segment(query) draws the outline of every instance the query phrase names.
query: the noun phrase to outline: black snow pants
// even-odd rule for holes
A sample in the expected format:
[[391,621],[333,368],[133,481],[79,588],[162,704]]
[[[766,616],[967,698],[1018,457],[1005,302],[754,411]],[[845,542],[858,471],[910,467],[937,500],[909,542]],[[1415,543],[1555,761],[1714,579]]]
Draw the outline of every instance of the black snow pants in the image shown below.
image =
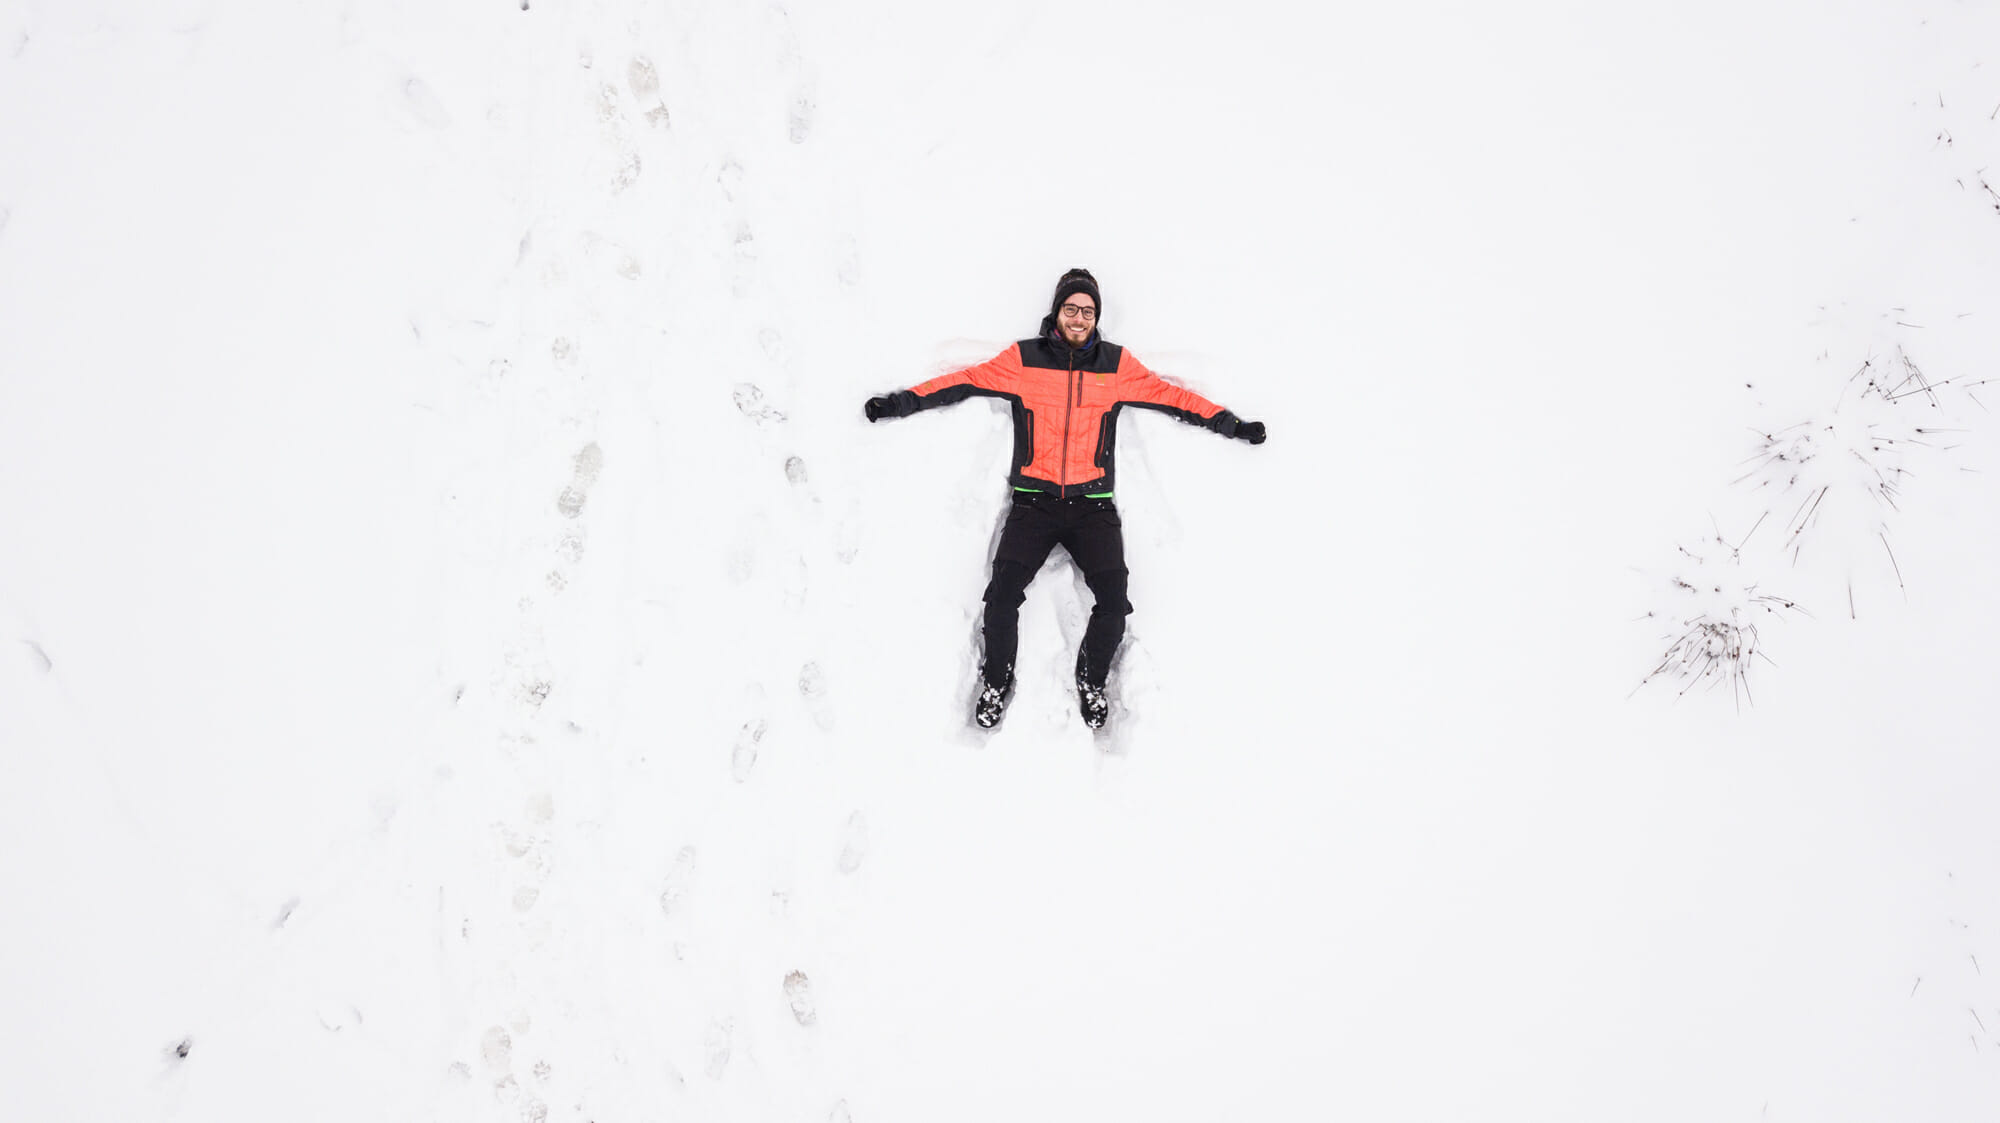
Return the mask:
[[1018,609],[1030,584],[1054,546],[1061,545],[1079,568],[1095,600],[1078,657],[1077,674],[1094,686],[1103,687],[1132,606],[1127,599],[1127,579],[1120,517],[1111,497],[1061,499],[1046,493],[1017,491],[995,552],[991,579],[984,593],[984,676],[996,686],[1010,678],[1018,647]]

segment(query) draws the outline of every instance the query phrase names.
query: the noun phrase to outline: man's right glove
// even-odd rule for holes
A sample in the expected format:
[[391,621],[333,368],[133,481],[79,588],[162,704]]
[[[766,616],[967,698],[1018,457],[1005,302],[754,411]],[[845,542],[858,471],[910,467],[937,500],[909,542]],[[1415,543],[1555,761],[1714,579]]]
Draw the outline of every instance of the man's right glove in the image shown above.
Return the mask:
[[1261,445],[1266,439],[1265,423],[1254,421],[1239,421],[1233,435],[1238,439],[1244,440],[1254,445]]
[[872,423],[887,417],[894,417],[901,416],[897,409],[894,399],[889,396],[876,396],[868,399],[864,406],[864,411],[868,420]]

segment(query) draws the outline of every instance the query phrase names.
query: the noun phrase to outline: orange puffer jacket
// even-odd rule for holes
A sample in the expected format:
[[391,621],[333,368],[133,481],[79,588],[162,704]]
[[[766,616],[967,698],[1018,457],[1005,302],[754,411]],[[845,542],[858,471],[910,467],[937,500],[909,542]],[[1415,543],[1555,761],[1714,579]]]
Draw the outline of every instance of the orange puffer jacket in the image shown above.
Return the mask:
[[1020,341],[986,362],[937,377],[889,396],[894,416],[901,416],[983,395],[1010,401],[1016,433],[1011,482],[1015,488],[1051,493],[1063,497],[1108,495],[1113,489],[1116,420],[1125,406],[1155,410],[1232,437],[1240,420],[1233,413],[1191,391],[1163,380],[1121,347],[1093,335],[1086,345],[1077,349],[1048,336]]

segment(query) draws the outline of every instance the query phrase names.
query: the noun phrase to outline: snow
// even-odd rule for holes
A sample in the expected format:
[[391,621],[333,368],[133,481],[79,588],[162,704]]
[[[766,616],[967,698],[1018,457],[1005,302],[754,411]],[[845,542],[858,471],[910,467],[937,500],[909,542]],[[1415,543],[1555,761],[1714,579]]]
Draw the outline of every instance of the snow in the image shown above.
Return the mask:
[[[1,1071],[20,1115],[56,1119],[796,1120],[1358,1118],[1389,1120],[1978,1120],[2000,1103],[2000,844],[1993,823],[1995,432],[1972,383],[1991,375],[1998,83],[1981,63],[1996,17],[1975,5],[1433,5],[1303,13],[1288,5],[922,4],[347,3],[309,12],[228,1],[0,5],[0,640]],[[859,405],[1031,332],[1058,274],[1078,264],[1104,284],[1106,335],[1272,433],[1254,449],[1144,412],[1123,421],[1119,486],[1135,606],[1108,737],[1084,730],[1067,680],[1090,594],[1061,557],[1029,589],[1016,700],[994,735],[967,729],[978,597],[1006,498],[1004,412],[981,400],[871,427]],[[1762,622],[1747,697],[1668,677],[1644,684],[1683,620],[1770,592],[1809,609]],[[1793,557],[1790,476],[1737,483],[1770,433],[1827,422],[1811,481],[1848,488]],[[1850,456],[1877,424],[1907,437],[1935,415],[1950,441],[1897,450],[1896,510],[1875,502]],[[1946,388],[1938,403],[1843,397],[1853,371],[1908,358]]]

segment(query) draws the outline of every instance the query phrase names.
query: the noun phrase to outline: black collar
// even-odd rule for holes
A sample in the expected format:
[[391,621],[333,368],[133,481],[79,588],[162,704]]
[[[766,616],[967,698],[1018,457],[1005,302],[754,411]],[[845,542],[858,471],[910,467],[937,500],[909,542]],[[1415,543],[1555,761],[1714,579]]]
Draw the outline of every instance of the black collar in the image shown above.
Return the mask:
[[1080,347],[1071,345],[1057,326],[1055,314],[1051,312],[1042,322],[1042,335],[1058,353],[1074,353],[1080,367],[1094,358],[1097,347],[1101,339],[1101,333],[1094,328],[1084,344]]

